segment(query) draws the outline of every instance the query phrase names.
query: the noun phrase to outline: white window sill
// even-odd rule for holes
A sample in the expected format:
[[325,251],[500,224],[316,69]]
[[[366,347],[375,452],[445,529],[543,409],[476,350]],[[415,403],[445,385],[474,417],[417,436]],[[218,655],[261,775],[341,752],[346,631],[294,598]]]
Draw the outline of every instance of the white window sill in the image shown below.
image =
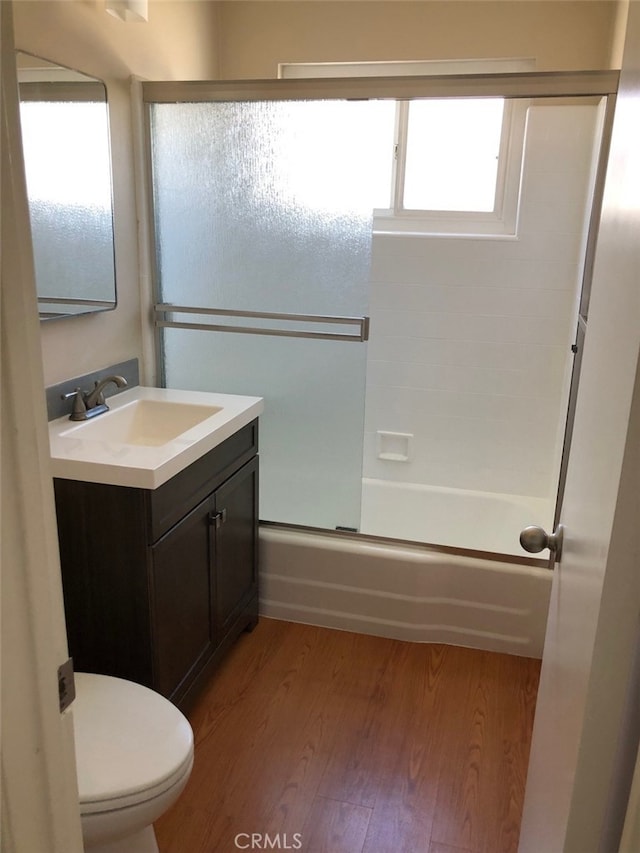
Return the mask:
[[521,238],[516,234],[489,233],[483,232],[450,232],[415,230],[406,229],[402,230],[397,229],[391,230],[380,227],[376,227],[374,223],[373,232],[374,236],[404,237],[430,239],[457,239],[497,241],[509,241],[516,242]]

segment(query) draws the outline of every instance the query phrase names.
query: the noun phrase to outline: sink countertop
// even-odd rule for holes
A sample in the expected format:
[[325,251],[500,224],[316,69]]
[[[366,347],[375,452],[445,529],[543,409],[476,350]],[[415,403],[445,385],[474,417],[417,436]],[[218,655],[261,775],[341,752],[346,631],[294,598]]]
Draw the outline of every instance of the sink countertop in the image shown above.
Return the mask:
[[[86,421],[72,422],[67,415],[49,422],[49,434],[52,475],[59,478],[150,489],[155,489],[259,416],[264,409],[263,398],[245,396],[137,386],[108,398],[109,411]],[[82,426],[100,423],[104,433],[111,413],[115,413],[132,403],[145,400],[199,406],[216,407],[221,409],[160,446],[150,446],[103,439],[87,439],[82,437]]]

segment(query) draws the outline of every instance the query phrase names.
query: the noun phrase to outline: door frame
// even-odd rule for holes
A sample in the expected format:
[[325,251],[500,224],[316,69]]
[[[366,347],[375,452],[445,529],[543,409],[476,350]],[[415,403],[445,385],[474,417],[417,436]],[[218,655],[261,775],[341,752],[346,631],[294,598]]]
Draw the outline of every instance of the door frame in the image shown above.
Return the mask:
[[0,330],[2,349],[1,393],[2,473],[2,771],[1,781],[2,820],[0,846],[7,853],[41,850],[53,853],[79,853],[83,850],[76,773],[73,730],[73,706],[61,712],[57,668],[68,659],[49,449],[40,344],[40,330],[21,140],[11,1],[0,1],[1,106],[0,149],[2,164],[2,233]]
[[[566,529],[563,558],[554,574],[551,604],[531,752],[520,840],[520,853],[591,853],[618,850],[640,735],[637,695],[640,688],[640,553],[637,534],[640,487],[640,253],[640,158],[638,104],[640,97],[640,3],[631,3],[594,266],[593,282],[563,516]],[[572,519],[584,526],[585,518],[591,527],[582,539],[572,535]],[[572,504],[579,493],[586,504],[582,520]],[[583,651],[572,661],[567,645]]]

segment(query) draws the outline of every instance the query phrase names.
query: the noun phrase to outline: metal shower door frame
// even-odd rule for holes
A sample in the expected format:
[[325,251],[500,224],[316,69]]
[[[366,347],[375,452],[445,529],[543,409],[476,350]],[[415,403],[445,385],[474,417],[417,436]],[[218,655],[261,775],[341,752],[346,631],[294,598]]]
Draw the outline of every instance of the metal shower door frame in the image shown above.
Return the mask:
[[[157,379],[164,381],[162,362],[162,329],[168,327],[254,334],[272,334],[362,342],[368,340],[368,317],[334,317],[294,314],[270,314],[266,312],[247,312],[174,305],[160,301],[153,216],[150,109],[152,104],[211,102],[406,99],[500,97],[507,99],[568,98],[600,97],[606,99],[600,147],[586,244],[579,311],[580,338],[584,333],[606,168],[619,76],[618,70],[590,70],[411,76],[405,77],[324,78],[222,81],[144,81],[139,83],[143,110],[144,132],[144,198],[142,202],[148,217],[146,262],[153,284],[154,303],[153,308],[154,345]],[[211,323],[192,323],[170,317],[181,314],[193,314],[287,321],[357,325],[357,331],[349,333],[228,326]],[[579,374],[580,358],[576,358],[573,367],[556,501],[555,518],[560,516]],[[571,347],[575,355],[580,342],[576,339]],[[540,564],[540,560],[530,559],[532,564]],[[553,553],[548,567],[553,568]],[[452,552],[450,547],[442,546],[445,551]],[[431,549],[441,546],[425,545]]]

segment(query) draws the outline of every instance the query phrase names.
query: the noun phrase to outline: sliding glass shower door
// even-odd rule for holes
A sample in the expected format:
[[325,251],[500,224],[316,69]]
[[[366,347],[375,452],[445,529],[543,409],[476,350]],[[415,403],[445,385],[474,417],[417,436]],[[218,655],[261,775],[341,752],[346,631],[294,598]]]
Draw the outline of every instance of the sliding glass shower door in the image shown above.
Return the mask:
[[263,396],[266,410],[261,420],[261,519],[326,528],[358,528],[360,518],[368,295],[374,185],[371,180],[371,124],[385,105],[341,101],[156,103],[149,107],[160,339],[165,386]]
[[[597,206],[589,213],[605,165],[599,142],[612,114],[616,78],[613,72],[537,74],[314,80],[292,80],[143,84],[148,113],[155,230],[158,339],[163,381],[168,386],[264,396],[265,414],[261,421],[261,519],[320,528],[359,530],[365,534],[499,553],[519,552],[518,533],[530,519],[549,526],[556,498],[566,416],[579,291],[587,292]],[[477,129],[491,118],[493,130],[481,145]],[[483,177],[483,192],[477,197],[476,177]],[[371,344],[367,355],[371,291]]]

